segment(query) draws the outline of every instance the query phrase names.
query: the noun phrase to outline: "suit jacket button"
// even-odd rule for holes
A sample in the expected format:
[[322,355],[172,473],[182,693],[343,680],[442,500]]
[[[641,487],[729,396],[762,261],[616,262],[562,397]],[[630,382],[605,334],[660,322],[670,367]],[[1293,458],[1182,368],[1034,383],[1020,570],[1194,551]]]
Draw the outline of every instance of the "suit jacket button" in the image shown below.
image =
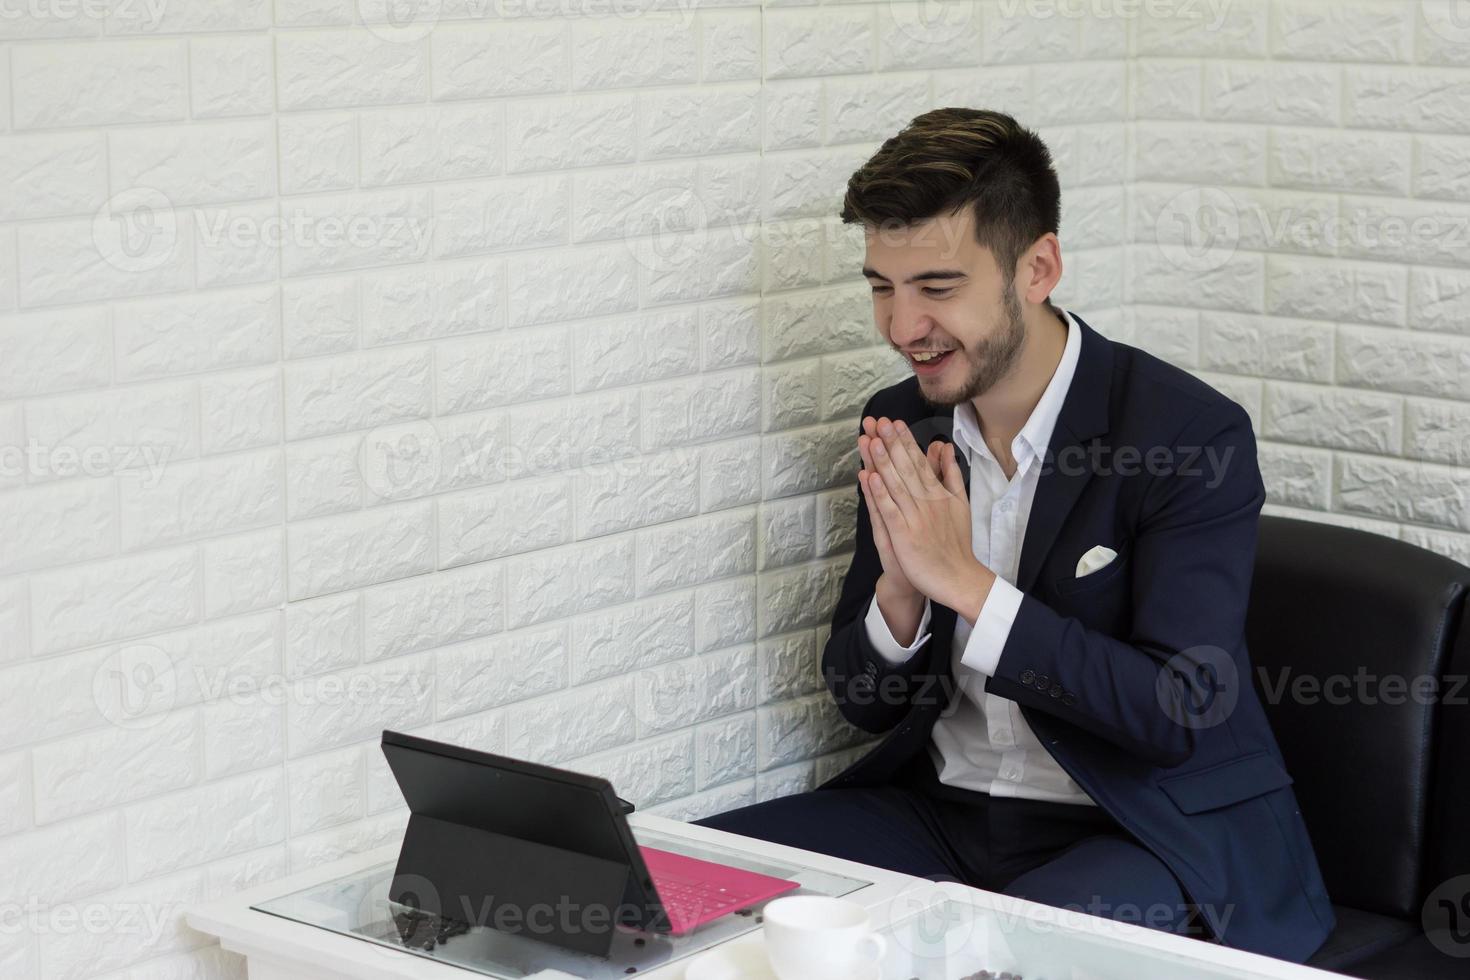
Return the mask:
[[1027,668],[1021,671],[1019,675],[1019,679],[1023,685],[1031,685],[1034,681],[1036,677],[1034,670]]
[[852,686],[855,693],[862,694],[866,694],[872,691],[874,685],[871,677],[865,674],[859,675],[853,679]]
[[1049,692],[1049,697],[1056,699],[1061,699],[1066,692],[1059,686],[1053,686]]
[[1076,702],[1076,696],[1071,692],[1066,692],[1061,700],[1061,703],[1067,706],[1073,706]]
[[1038,675],[1035,682],[1035,688],[1039,691],[1045,691],[1049,688],[1051,683],[1050,678],[1046,675]]

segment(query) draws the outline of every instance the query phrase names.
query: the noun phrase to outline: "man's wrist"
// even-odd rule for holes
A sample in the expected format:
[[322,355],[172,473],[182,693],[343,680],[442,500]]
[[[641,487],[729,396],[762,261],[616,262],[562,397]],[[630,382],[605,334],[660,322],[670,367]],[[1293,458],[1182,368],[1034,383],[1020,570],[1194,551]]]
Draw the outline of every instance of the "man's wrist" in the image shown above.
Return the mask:
[[973,627],[977,621],[997,577],[993,571],[977,561],[961,583],[957,601],[953,607],[957,614]]
[[895,588],[891,579],[885,573],[880,575],[875,585],[875,594],[884,605],[891,604],[895,606],[917,604],[921,606],[925,598],[923,594],[911,588],[905,589]]
[[874,602],[891,636],[903,647],[911,646],[918,635],[918,630],[923,621],[927,599],[923,594],[913,590],[895,590],[881,576],[875,588]]

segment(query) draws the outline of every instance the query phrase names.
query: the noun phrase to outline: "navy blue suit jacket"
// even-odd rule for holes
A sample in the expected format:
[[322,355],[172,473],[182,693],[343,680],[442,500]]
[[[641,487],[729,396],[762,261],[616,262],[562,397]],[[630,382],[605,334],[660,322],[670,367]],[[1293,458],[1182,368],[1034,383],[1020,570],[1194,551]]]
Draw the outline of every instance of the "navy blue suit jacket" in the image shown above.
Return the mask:
[[[1051,755],[1093,799],[1173,870],[1214,935],[1224,945],[1300,962],[1320,946],[1334,925],[1334,916],[1282,757],[1250,679],[1244,627],[1264,490],[1250,418],[1240,405],[1183,370],[1132,346],[1109,340],[1073,314],[1082,333],[1079,360],[1045,456],[1025,534],[1015,584],[1025,595],[986,691],[1013,700]],[[823,677],[845,718],[865,731],[888,734],[875,748],[819,788],[880,784],[925,748],[935,718],[956,692],[950,657],[956,611],[933,602],[929,640],[906,664],[892,666],[872,647],[862,620],[882,569],[859,488],[856,543],[822,658]],[[922,449],[935,439],[952,440],[953,409],[931,409],[911,377],[872,396],[862,414],[905,420]],[[1113,562],[1082,578],[1074,576],[1078,558],[1099,543],[1118,552]]]

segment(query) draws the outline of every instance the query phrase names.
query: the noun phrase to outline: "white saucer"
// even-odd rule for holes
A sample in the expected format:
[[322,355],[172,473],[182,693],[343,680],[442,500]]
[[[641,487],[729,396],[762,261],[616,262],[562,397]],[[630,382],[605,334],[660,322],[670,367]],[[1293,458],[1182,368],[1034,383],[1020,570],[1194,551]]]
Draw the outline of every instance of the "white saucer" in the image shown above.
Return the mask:
[[751,935],[726,942],[692,958],[685,969],[684,980],[777,980],[770,966],[763,936],[759,931]]

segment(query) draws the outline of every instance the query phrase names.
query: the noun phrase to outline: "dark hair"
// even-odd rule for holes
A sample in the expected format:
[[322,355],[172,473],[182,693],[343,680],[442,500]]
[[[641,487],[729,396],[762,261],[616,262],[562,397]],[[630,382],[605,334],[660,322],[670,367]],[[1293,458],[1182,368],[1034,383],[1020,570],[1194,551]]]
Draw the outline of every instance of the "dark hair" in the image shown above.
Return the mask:
[[[1060,186],[1049,151],[1039,136],[1021,126],[1013,117],[1003,112],[951,106],[922,113],[886,142],[849,179],[840,216],[844,224],[859,222],[873,226],[910,225],[971,205],[976,241],[991,250],[1009,287],[1020,256],[1044,234],[1058,232],[1060,216]],[[1049,296],[1044,303],[1055,312]]]

